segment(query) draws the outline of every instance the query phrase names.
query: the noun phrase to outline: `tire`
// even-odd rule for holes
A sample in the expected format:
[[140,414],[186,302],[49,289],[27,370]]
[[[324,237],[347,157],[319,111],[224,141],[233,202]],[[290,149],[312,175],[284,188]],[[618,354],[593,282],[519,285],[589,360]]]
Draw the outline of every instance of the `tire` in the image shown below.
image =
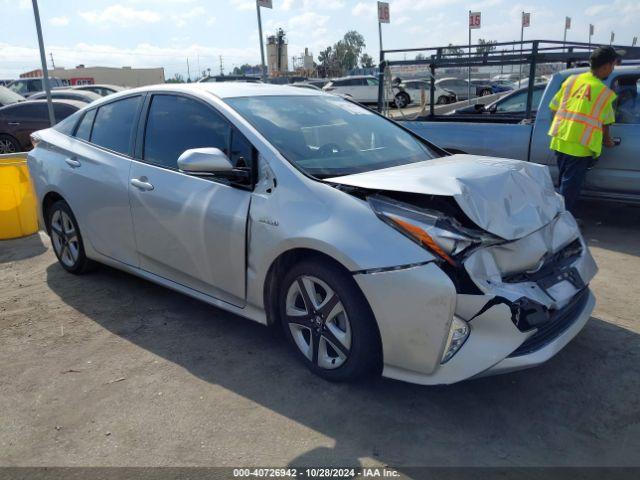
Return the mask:
[[77,222],[69,205],[64,200],[58,200],[47,210],[47,226],[51,239],[54,252],[59,262],[64,269],[73,274],[82,274],[91,270],[95,267],[95,263],[86,257],[81,234]]
[[481,91],[480,96],[487,96],[492,94],[493,93],[492,90],[489,89],[485,89]]
[[411,100],[409,96],[406,92],[399,92],[399,93],[395,95],[394,103],[395,107],[400,109],[406,107],[410,104]]
[[310,370],[326,380],[337,382],[350,382],[381,372],[381,343],[376,323],[368,303],[350,275],[337,265],[318,261],[303,261],[292,268],[284,275],[278,295],[278,304],[281,323],[288,340],[300,359]]
[[441,105],[448,104],[449,102],[449,101],[448,97],[442,95],[437,99],[436,104]]
[[21,152],[22,148],[17,140],[13,137],[9,135],[5,134],[0,134],[0,154],[7,154]]

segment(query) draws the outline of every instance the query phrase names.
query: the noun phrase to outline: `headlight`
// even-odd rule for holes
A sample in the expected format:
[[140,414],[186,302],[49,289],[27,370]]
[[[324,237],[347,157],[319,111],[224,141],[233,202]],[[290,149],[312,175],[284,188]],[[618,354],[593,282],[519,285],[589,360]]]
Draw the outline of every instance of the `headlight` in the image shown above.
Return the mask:
[[456,220],[439,211],[421,208],[400,202],[378,195],[368,197],[369,204],[380,218],[394,228],[415,242],[431,251],[439,258],[454,266],[458,266],[455,257],[470,248],[478,246],[499,243],[500,239],[484,232],[469,229],[464,227]]
[[470,333],[470,328],[467,322],[459,318],[454,316],[451,324],[446,346],[442,357],[441,364],[445,363],[452,358],[455,353],[462,347]]

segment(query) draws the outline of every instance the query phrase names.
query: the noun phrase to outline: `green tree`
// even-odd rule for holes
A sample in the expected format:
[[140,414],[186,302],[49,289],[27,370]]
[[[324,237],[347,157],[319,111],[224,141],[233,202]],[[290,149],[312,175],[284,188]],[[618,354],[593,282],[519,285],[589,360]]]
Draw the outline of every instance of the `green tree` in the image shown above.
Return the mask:
[[490,53],[492,51],[496,50],[496,46],[494,45],[498,42],[494,40],[489,40],[479,39],[478,42],[479,46],[475,48],[478,55],[482,55],[486,53]]
[[376,66],[376,65],[372,57],[366,53],[363,53],[360,58],[360,65],[364,68],[372,68]]
[[329,46],[325,48],[327,49],[321,51],[318,55],[318,60],[321,66],[325,68],[331,68],[335,62],[335,53],[332,48],[333,47]]
[[359,58],[366,45],[364,38],[361,34],[356,31],[348,31],[341,40],[336,43],[333,48],[335,52],[336,60],[339,67],[343,70],[349,70],[357,67]]
[[464,52],[462,48],[457,47],[453,46],[454,45],[450,43],[447,47],[443,49],[443,55],[449,55],[460,56],[464,54]]
[[177,73],[173,77],[165,80],[166,83],[183,83],[185,82],[183,74]]

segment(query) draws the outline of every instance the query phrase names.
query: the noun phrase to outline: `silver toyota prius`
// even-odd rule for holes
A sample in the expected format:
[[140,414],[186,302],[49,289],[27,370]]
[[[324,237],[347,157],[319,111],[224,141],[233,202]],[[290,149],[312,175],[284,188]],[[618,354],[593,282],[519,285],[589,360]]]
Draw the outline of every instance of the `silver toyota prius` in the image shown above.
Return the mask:
[[372,373],[419,384],[448,384],[477,376],[501,373],[538,365],[555,355],[584,327],[596,302],[588,286],[597,268],[573,218],[555,192],[546,167],[517,161],[466,155],[452,155],[389,120],[346,99],[313,90],[244,83],[201,83],[188,85],[157,85],[116,93],[95,102],[51,128],[33,133],[28,162],[40,210],[40,218],[62,267],[72,274],[85,273],[98,263],[110,265],[268,326],[280,324],[293,349],[313,372],[331,381],[350,381]]

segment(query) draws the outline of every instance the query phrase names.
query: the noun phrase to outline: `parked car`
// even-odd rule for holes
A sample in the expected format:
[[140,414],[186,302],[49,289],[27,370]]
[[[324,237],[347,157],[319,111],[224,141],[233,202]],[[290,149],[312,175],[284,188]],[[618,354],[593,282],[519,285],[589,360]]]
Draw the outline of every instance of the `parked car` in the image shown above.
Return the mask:
[[215,83],[149,86],[107,96],[53,127],[33,134],[34,150],[27,156],[40,216],[62,267],[75,275],[88,271],[94,262],[105,263],[264,324],[280,324],[297,355],[312,371],[329,380],[348,381],[373,373],[420,384],[446,383],[538,365],[559,352],[586,324],[595,303],[588,286],[597,268],[573,218],[555,192],[546,168],[527,162],[450,154],[392,121],[353,102],[311,90],[264,84]]
[[116,85],[106,84],[88,84],[86,85],[82,85],[74,86],[73,89],[83,91],[87,91],[95,93],[101,96],[105,96],[121,91],[125,90],[125,87],[120,86]]
[[[32,145],[30,138],[32,132],[46,128],[50,125],[49,120],[47,102],[39,100],[15,103],[0,108],[0,153],[12,153],[30,150]],[[77,111],[87,104],[68,100],[54,100],[53,104],[55,117],[57,121],[64,119]]]
[[0,86],[0,107],[20,102],[26,100],[22,95],[18,94],[11,90],[3,86]]
[[[359,103],[366,104],[373,104],[378,102],[378,89],[379,82],[377,77],[370,75],[360,75],[358,76],[351,76],[333,79],[323,87],[324,92],[329,92],[350,98]],[[393,86],[394,98],[392,102],[397,108],[403,108],[410,104],[411,100],[410,95],[401,88],[397,82]]]
[[[89,91],[70,89],[56,89],[51,91],[51,97],[54,99],[63,99],[79,101],[86,103],[90,103],[101,98],[102,98],[99,94]],[[34,94],[29,97],[29,100],[33,100],[46,99],[46,92],[40,92]]]
[[[430,79],[414,79],[412,80],[405,80],[398,85],[410,96],[410,103],[420,103],[421,101],[422,90],[424,89],[426,101],[428,105],[430,102]],[[436,85],[434,97],[436,101],[436,104],[443,104],[454,103],[457,99],[455,93],[446,90]]]
[[[466,114],[510,115],[517,114],[525,115],[528,90],[528,88],[521,88],[487,105],[480,103],[463,107],[449,113],[453,115]],[[533,111],[537,111],[539,105],[546,86],[545,84],[534,85],[532,102]]]
[[205,76],[197,80],[197,83],[236,82],[261,83],[261,79],[255,76],[235,75],[217,75],[215,76]]
[[322,91],[322,88],[312,84],[303,82],[295,82],[291,84],[288,85],[290,86],[298,88],[305,88],[318,91]]
[[[15,80],[8,84],[6,87],[26,98],[38,92],[44,91],[43,79],[41,78],[26,78]],[[55,77],[50,77],[49,82],[52,89],[56,87],[64,87],[65,83],[62,79]]]
[[[467,100],[469,97],[469,84],[468,80],[464,79],[454,78],[442,78],[435,82],[436,87],[452,92],[456,95],[457,100]],[[472,84],[471,87],[471,98],[478,96],[476,90],[476,86]]]
[[[543,91],[537,111],[532,117],[527,117],[524,111],[511,112],[511,115],[479,115],[470,120],[468,115],[451,115],[432,122],[425,117],[417,121],[407,121],[402,124],[416,133],[432,140],[449,151],[517,159],[549,166],[553,178],[557,180],[556,154],[549,148],[550,138],[548,134],[554,114],[549,108],[549,104],[561,85],[570,75],[582,73],[588,69],[580,68],[562,71],[554,75]],[[592,169],[587,172],[583,192],[583,196],[628,202],[640,203],[640,104],[638,100],[638,83],[640,79],[640,66],[618,66],[605,83],[621,95],[616,102],[616,123],[610,127],[611,136],[619,139],[621,143],[616,147],[603,149],[602,154]],[[510,102],[514,109],[521,110],[523,96]],[[534,92],[534,106],[541,87],[536,86]]]

